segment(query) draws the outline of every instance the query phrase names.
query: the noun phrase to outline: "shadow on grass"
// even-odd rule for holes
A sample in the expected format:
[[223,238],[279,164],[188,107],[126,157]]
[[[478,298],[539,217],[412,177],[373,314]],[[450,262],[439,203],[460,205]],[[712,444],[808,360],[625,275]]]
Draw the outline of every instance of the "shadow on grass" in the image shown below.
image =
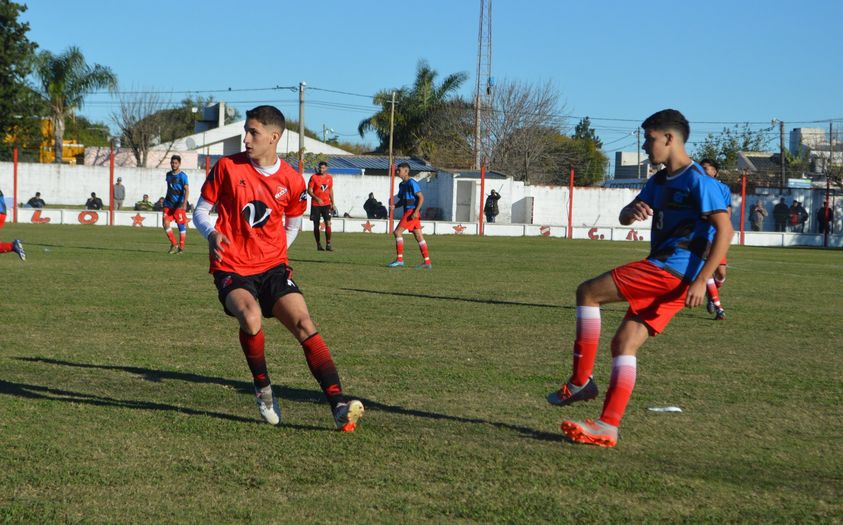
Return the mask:
[[166,404],[144,401],[122,400],[42,386],[22,383],[16,383],[0,380],[0,394],[9,395],[31,399],[38,399],[54,401],[59,401],[90,405],[161,411],[172,411],[192,415],[205,416],[245,423],[260,423],[256,420],[243,417],[182,407]]
[[446,296],[440,296],[424,294],[373,290],[350,288],[340,288],[340,290],[365,293],[383,295],[389,295],[403,297],[414,297],[418,298],[468,302],[486,304],[521,306],[545,308],[576,309],[577,306],[544,304],[538,303],[529,303],[510,301]]
[[[120,371],[140,375],[149,381],[177,380],[203,384],[213,384],[233,388],[239,392],[253,396],[254,388],[252,383],[189,373],[151,369],[141,367],[79,363],[48,358],[16,357],[21,361],[82,368]],[[73,393],[59,394],[72,397],[56,397],[52,395],[33,394],[29,389],[37,391],[60,392],[45,387],[26,385],[18,385],[0,380],[0,393],[65,401],[82,402],[89,398],[91,404],[126,407],[131,408],[167,409],[190,414],[205,415],[238,421],[257,423],[254,419],[189,409],[168,405],[131,401],[122,401],[83,394]],[[543,441],[562,442],[562,435],[540,431],[524,426],[478,418],[471,418],[402,407],[360,397],[355,397],[362,401],[367,409],[409,416],[471,424],[487,425],[504,430],[514,431],[526,437]],[[273,385],[274,392],[282,399],[298,402],[325,403],[323,395],[320,391],[302,389],[279,385]],[[22,390],[25,395],[19,393],[20,389],[7,392],[6,385],[27,387]],[[312,429],[317,428],[300,426],[298,428]],[[298,427],[284,423],[284,426]]]
[[[151,254],[166,254],[167,252],[161,249],[139,249],[119,248],[103,246],[64,245],[31,242],[27,242],[24,248],[33,247],[56,248],[71,249],[95,251],[114,252],[138,253]],[[166,246],[163,242],[161,246]]]

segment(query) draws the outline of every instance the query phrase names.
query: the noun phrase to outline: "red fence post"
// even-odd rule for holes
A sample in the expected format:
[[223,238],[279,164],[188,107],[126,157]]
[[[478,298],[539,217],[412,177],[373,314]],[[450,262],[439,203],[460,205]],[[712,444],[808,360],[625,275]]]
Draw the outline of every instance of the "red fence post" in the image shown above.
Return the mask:
[[480,206],[478,235],[481,236],[484,234],[484,211],[485,189],[485,160],[481,163],[480,172]]
[[746,174],[747,170],[745,168],[742,172],[741,181],[741,204],[740,231],[740,245],[743,246],[745,239],[745,225],[746,211],[745,213],[746,205]]
[[569,204],[568,209],[567,232],[567,238],[572,240],[572,226],[573,222],[572,219],[573,203],[574,181],[575,172],[572,166],[570,170],[569,187]]
[[114,209],[115,205],[114,200],[114,158],[115,158],[113,141],[110,147],[109,162],[109,226],[114,226]]
[[13,150],[13,218],[13,222],[17,223],[17,219],[18,185],[18,157],[19,153],[16,145]]

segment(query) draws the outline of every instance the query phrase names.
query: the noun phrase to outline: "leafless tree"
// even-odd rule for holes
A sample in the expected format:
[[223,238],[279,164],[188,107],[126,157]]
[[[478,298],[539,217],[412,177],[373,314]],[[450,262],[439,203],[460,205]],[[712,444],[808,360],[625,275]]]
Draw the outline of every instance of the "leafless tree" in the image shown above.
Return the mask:
[[150,148],[161,142],[161,123],[152,117],[166,108],[167,104],[159,93],[151,91],[141,93],[120,96],[120,108],[118,112],[112,113],[112,120],[121,132],[122,146],[130,148],[139,167],[146,167]]
[[557,166],[552,154],[555,142],[566,122],[565,107],[560,101],[559,92],[550,81],[541,84],[505,80],[496,87],[492,95],[491,107],[481,112],[483,127],[488,133],[488,143],[481,144],[481,149],[491,160],[490,164],[492,168],[511,175],[516,179],[531,182],[548,182],[541,179]]

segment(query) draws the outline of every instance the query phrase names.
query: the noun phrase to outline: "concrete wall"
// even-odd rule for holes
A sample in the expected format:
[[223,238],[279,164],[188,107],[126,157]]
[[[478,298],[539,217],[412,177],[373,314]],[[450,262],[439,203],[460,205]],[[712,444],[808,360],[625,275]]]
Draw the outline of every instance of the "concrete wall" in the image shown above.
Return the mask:
[[[107,166],[87,166],[20,163],[18,170],[18,201],[25,202],[39,190],[48,205],[83,205],[92,191],[107,202],[109,194],[109,170]],[[486,181],[486,196],[493,188],[500,193],[498,224],[520,222],[531,216],[533,225],[567,225],[568,187],[528,185],[509,179],[491,179]],[[576,188],[574,192],[573,226],[578,227],[615,227],[620,210],[637,195],[638,190],[615,188]],[[365,217],[363,204],[371,192],[388,207],[390,184],[388,176],[352,175],[334,175],[335,195],[339,214],[348,213],[353,217]],[[445,173],[419,180],[427,202],[424,208],[435,207],[442,209],[442,220],[454,222],[457,180],[474,182],[475,203],[484,202],[485,196],[480,196],[480,180],[461,178]],[[125,205],[130,207],[147,192],[153,202],[166,193],[165,169],[135,168],[123,167],[115,170],[115,177],[120,176],[126,189]],[[794,198],[803,203],[810,215],[805,232],[816,232],[815,212],[823,204],[824,190],[794,189],[783,195],[776,192],[748,196],[746,214],[757,199],[763,202],[769,214],[764,225],[765,232],[774,230],[772,208],[782,195],[789,205]],[[0,188],[9,200],[13,191],[13,165],[7,162],[0,162]],[[190,185],[190,201],[195,203],[205,178],[204,169],[187,169]],[[843,232],[843,197],[834,200],[835,232]],[[738,229],[740,222],[740,195],[733,194],[732,222]]]

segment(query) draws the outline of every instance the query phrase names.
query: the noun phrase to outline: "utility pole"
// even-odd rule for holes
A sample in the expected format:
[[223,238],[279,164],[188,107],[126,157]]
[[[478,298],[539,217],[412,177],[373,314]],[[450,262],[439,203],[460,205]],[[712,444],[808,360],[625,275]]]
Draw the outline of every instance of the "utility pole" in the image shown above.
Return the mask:
[[298,156],[299,168],[299,172],[303,174],[304,150],[305,150],[304,141],[304,93],[306,82],[301,81],[299,85],[299,152]]
[[781,175],[781,179],[782,189],[787,188],[787,181],[785,169],[785,158],[784,125],[785,125],[783,121],[779,121],[780,139],[780,155]]
[[322,127],[323,141],[323,142],[327,142],[327,132],[329,131],[333,133],[335,131],[331,128],[329,128],[323,123]]
[[641,129],[640,127],[636,129],[637,143],[637,170],[638,179],[641,180],[641,157],[640,153],[641,149],[640,142],[640,133]]
[[391,170],[394,161],[393,156],[393,144],[394,122],[394,118],[396,98],[396,92],[393,90],[391,98],[390,127],[389,138],[389,160],[390,168]]
[[390,126],[389,141],[389,164],[390,192],[388,197],[389,199],[389,227],[387,233],[388,235],[393,229],[394,213],[395,205],[393,196],[394,194],[394,168],[393,147],[394,117],[396,97],[396,92],[393,90],[391,100]]

